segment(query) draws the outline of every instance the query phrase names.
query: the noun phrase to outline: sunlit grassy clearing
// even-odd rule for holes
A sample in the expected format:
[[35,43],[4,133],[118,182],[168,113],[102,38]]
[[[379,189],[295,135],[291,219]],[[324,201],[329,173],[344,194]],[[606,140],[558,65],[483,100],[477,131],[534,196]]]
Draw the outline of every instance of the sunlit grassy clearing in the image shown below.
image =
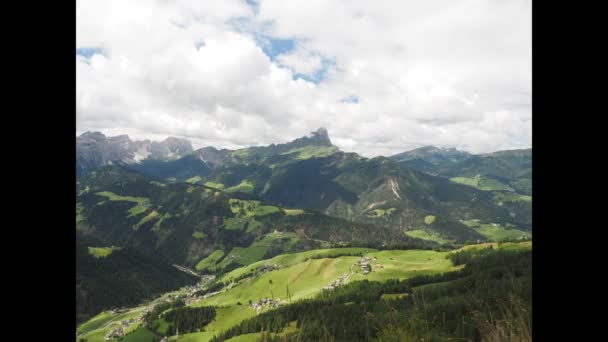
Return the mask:
[[223,257],[225,253],[221,250],[215,250],[215,251],[205,258],[200,261],[195,267],[196,270],[202,270],[213,266]]
[[235,186],[227,188],[225,192],[235,192],[252,193],[254,189],[254,184],[247,180],[242,180],[241,183]]
[[393,208],[388,208],[390,209],[376,209],[369,211],[366,215],[369,217],[381,217],[390,215],[397,209]]
[[237,217],[252,216],[261,216],[277,212],[279,212],[281,209],[275,206],[267,205],[261,205],[260,201],[254,200],[250,200],[230,199],[229,202],[231,207],[231,211],[237,215]]
[[106,191],[98,192],[95,194],[106,197],[111,201],[124,201],[136,203],[136,205],[129,210],[130,216],[135,216],[142,213],[148,209],[150,205],[150,201],[148,198],[142,197],[123,196],[114,194],[114,193]]
[[450,179],[453,182],[469,186],[474,187],[480,190],[488,191],[497,190],[507,190],[512,191],[513,189],[507,185],[504,184],[494,179],[488,178],[480,175],[476,175],[476,176],[472,178],[462,177],[454,177]]
[[430,232],[424,229],[416,229],[418,230],[414,230],[406,231],[405,234],[411,237],[426,240],[434,241],[441,244],[452,242],[442,237],[438,233],[432,232]]
[[531,202],[532,200],[532,196],[527,195],[523,195],[515,193],[507,193],[499,192],[501,193],[496,193],[494,196],[494,201],[501,205],[506,202],[515,202],[519,201],[526,202]]
[[477,220],[466,220],[461,222],[470,227],[489,239],[493,241],[501,241],[507,239],[519,239],[524,237],[528,237],[532,236],[532,232],[528,232],[512,228],[507,229],[507,228],[501,225],[494,223],[482,223]]
[[202,180],[201,176],[195,176],[193,177],[192,177],[186,180],[185,182],[188,183],[194,184],[200,182]]
[[286,215],[290,216],[295,215],[299,215],[304,214],[304,210],[302,209],[283,209]]
[[217,189],[222,190],[225,188],[224,184],[220,183],[218,183],[207,181],[209,182],[204,183],[205,186]]
[[118,247],[88,247],[88,250],[89,254],[97,258],[104,258],[110,256],[115,250],[119,250],[122,248]]
[[200,231],[196,231],[192,233],[192,237],[196,239],[203,239],[207,237],[207,234],[204,232]]
[[132,227],[133,229],[137,231],[139,228],[139,227],[153,219],[154,219],[159,216],[159,213],[156,211],[154,210],[140,220],[137,224]]

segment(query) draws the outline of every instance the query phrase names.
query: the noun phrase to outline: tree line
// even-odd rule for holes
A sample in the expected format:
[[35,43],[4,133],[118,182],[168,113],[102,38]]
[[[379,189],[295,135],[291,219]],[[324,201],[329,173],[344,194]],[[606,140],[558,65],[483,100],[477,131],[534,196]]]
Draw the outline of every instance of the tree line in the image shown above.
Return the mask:
[[174,335],[178,330],[181,335],[181,333],[187,333],[199,331],[212,321],[216,315],[216,309],[212,306],[204,306],[202,307],[183,307],[171,310],[162,315],[163,319],[170,324],[166,331],[167,335]]

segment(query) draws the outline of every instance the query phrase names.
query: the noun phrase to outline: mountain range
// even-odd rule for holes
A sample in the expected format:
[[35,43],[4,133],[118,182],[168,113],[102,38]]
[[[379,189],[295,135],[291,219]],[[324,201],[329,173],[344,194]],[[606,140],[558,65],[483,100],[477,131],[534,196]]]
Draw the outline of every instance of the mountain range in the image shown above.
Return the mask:
[[476,155],[450,148],[438,148],[431,146],[426,146],[389,157],[401,165],[431,174],[451,178],[459,177],[470,178],[481,178],[503,184],[505,189],[513,190],[531,196],[532,149],[506,150]]
[[192,144],[187,140],[170,137],[160,142],[147,140],[139,141],[133,141],[126,135],[121,135],[112,137],[108,137],[100,132],[86,132],[76,138],[76,151],[77,173],[78,175],[105,165],[111,165],[114,163],[122,163],[131,164],[140,162],[143,160],[175,160],[193,152]]
[[[489,241],[531,234],[531,149],[476,155],[457,150],[429,146],[387,157],[366,158],[354,153],[345,153],[332,144],[326,129],[321,128],[305,136],[286,143],[232,150],[207,147],[195,150],[187,139],[168,138],[161,142],[131,141],[128,136],[107,137],[99,132],[84,132],[76,141],[77,190],[76,195],[76,222],[79,248],[86,254],[87,248],[107,248],[118,245],[129,255],[153,256],[156,262],[181,265],[199,272],[218,274],[281,254],[335,246],[405,247],[438,248],[443,244],[461,245],[469,241]],[[126,284],[110,273],[94,276],[81,270],[92,262],[77,260],[80,295],[96,296],[87,284]],[[140,278],[157,277],[167,269],[142,269]],[[112,304],[112,300],[89,298],[95,309]],[[137,301],[165,288],[152,288],[144,294],[132,296]],[[95,312],[81,305],[79,318]]]

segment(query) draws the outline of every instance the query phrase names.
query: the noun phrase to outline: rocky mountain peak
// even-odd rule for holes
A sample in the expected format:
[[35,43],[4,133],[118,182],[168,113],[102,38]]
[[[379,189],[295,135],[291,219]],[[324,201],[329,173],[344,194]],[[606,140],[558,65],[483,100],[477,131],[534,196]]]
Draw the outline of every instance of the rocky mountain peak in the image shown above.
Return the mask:
[[107,137],[102,133],[97,131],[93,132],[88,131],[84,133],[77,137],[77,141],[79,142],[83,142],[87,141],[90,142],[103,141],[107,140]]
[[280,144],[283,145],[291,147],[289,148],[300,147],[309,145],[324,146],[333,146],[331,141],[325,128],[320,128],[315,131],[310,132],[308,135],[294,140],[286,144]]
[[329,137],[327,129],[321,127],[315,131],[311,132],[309,138],[322,144],[327,145],[332,145],[331,141]]

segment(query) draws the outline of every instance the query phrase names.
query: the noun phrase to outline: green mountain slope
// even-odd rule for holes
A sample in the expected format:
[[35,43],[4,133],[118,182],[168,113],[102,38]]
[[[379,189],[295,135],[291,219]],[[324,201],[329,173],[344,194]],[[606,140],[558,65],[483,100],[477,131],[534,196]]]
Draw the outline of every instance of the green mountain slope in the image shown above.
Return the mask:
[[110,248],[97,239],[77,233],[76,246],[76,314],[77,322],[81,322],[102,311],[115,307],[132,306],[161,293],[176,289],[196,282],[197,278],[178,270],[172,266],[165,260],[151,254],[143,254],[130,248]]
[[472,179],[476,177],[502,184],[506,187],[505,190],[515,191],[523,194],[530,195],[531,191],[532,157],[532,149],[521,150],[501,151],[488,154],[478,155],[452,165],[438,168],[435,172],[448,178],[457,177]]
[[192,177],[197,176],[206,175],[210,173],[212,169],[197,157],[193,155],[188,155],[184,157],[176,160],[163,161],[165,160],[145,160],[139,163],[126,165],[125,166],[148,176],[161,179],[167,181],[173,181],[182,182]]
[[[319,209],[332,216],[344,218],[358,222],[390,227],[401,231],[424,228],[432,228],[458,241],[483,238],[463,225],[458,221],[473,218],[492,220],[519,225],[527,226],[528,222],[512,216],[507,209],[495,203],[491,194],[454,183],[446,179],[433,176],[402,167],[390,159],[381,157],[370,159],[362,158],[356,155],[339,152],[327,157],[310,159],[273,169],[273,175],[267,182],[260,196],[269,201],[287,206]],[[431,224],[424,223],[424,218],[429,215],[433,215],[440,218]]]
[[[236,151],[207,149],[205,158],[213,161],[215,168],[209,175],[201,175],[200,183],[252,194],[268,202],[282,206],[317,210],[329,215],[363,223],[391,227],[396,231],[430,229],[452,241],[462,242],[485,238],[459,221],[476,218],[489,222],[507,223],[526,229],[530,227],[530,212],[526,203],[493,200],[498,194],[486,194],[481,191],[472,190],[465,179],[462,186],[449,181],[442,177],[432,177],[390,159],[381,157],[368,159],[353,153],[345,153],[335,150],[327,154],[320,152],[332,145],[329,139],[315,139],[326,134],[316,133],[312,138],[301,138],[291,143],[251,148]],[[427,147],[394,157],[402,161],[420,161],[436,168],[458,165],[471,158],[470,154],[452,149],[439,149],[432,147]],[[319,152],[306,154],[305,158],[298,154],[284,152],[304,149]],[[430,225],[423,222],[428,214],[440,218]],[[512,191],[507,187],[496,189]]]
[[[309,209],[341,219],[373,226],[382,238],[404,237],[406,231],[423,229],[445,241],[461,242],[487,239],[461,222],[472,219],[530,230],[531,222],[531,204],[526,197],[517,198],[508,194],[514,189],[498,181],[490,182],[490,175],[469,180],[470,164],[479,159],[488,160],[484,165],[500,164],[507,168],[525,167],[525,157],[502,153],[480,157],[449,149],[422,148],[411,154],[398,156],[403,160],[419,160],[426,159],[425,163],[442,165],[450,162],[450,172],[464,172],[450,181],[444,176],[435,176],[414,170],[388,158],[380,157],[368,159],[353,153],[340,152],[332,144],[324,128],[289,143],[234,150],[204,148],[176,161],[149,161],[138,166],[150,166],[150,170],[144,170],[146,177],[124,171],[127,181],[121,180],[104,190],[116,195],[139,197],[146,202],[137,208],[125,201],[100,201],[98,190],[112,182],[107,173],[96,177],[96,171],[78,178],[78,192],[82,195],[80,216],[97,221],[97,234],[113,241],[124,239],[157,251],[169,258],[194,266],[205,256],[218,249],[228,252],[235,247],[248,247],[255,239],[270,233],[268,219],[262,227],[258,218],[234,219],[227,203],[230,198],[258,199],[280,207]],[[332,242],[342,241],[347,234],[323,235]],[[192,184],[162,184],[157,180],[186,181]],[[192,163],[206,166],[195,172]],[[108,215],[117,209],[126,215]],[[435,217],[431,223],[424,220],[429,217]],[[183,165],[174,169],[167,165]],[[174,249],[178,244],[187,248]],[[158,181],[148,180],[151,175]],[[493,162],[497,158],[505,162]],[[98,191],[91,190],[97,185]]]
[[[503,151],[478,156],[451,149],[421,148],[391,157],[364,158],[354,153],[346,153],[333,146],[326,130],[322,129],[288,143],[231,150],[206,147],[192,152],[181,147],[181,142],[169,140],[161,158],[137,159],[145,149],[133,145],[127,161],[110,162],[118,143],[110,139],[102,161],[96,162],[96,135],[87,134],[81,144],[93,152],[85,156],[93,161],[77,176],[76,193],[77,267],[77,310],[79,322],[111,307],[142,305],[120,316],[105,311],[78,328],[89,341],[101,340],[121,322],[115,317],[140,317],[154,305],[181,296],[188,302],[164,309],[175,312],[165,317],[159,312],[142,326],[143,320],[129,328],[133,333],[124,340],[167,336],[178,325],[184,341],[208,341],[216,335],[244,340],[261,337],[259,326],[292,339],[319,340],[319,327],[325,323],[333,331],[327,335],[346,340],[360,339],[365,330],[350,324],[376,324],[373,336],[381,340],[401,340],[409,335],[431,339],[441,336],[471,338],[472,331],[452,318],[459,316],[473,317],[469,310],[472,296],[468,289],[489,294],[509,295],[501,274],[517,269],[519,291],[526,287],[527,261],[521,256],[497,256],[474,270],[462,271],[462,265],[487,253],[466,252],[484,247],[504,249],[529,247],[529,242],[464,246],[456,258],[449,250],[470,242],[528,239],[531,235],[531,150]],[[400,301],[417,292],[420,285],[431,287],[429,302],[434,313],[446,308],[448,326],[412,335],[411,327],[379,325],[370,321],[333,319],[323,323],[311,314],[314,310],[335,317],[369,313],[388,318],[385,299],[398,304],[410,318],[420,314],[417,302]],[[284,322],[267,307],[258,313],[248,305],[264,298],[312,301],[294,305],[287,314],[299,313]],[[217,276],[201,287],[182,289],[152,303],[145,300],[199,280],[170,264],[179,265],[201,274]],[[323,302],[323,287],[346,275],[352,287]],[[358,265],[363,255],[375,258],[369,275]],[[399,281],[419,276],[430,276],[402,288]],[[442,272],[461,272],[456,276],[443,276]],[[386,292],[384,282],[397,286]],[[206,322],[190,330],[200,318]],[[202,306],[214,306],[209,309],[190,310]],[[510,264],[500,267],[500,259]],[[348,327],[352,333],[340,333]]]
[[[500,332],[525,337],[530,318],[531,242],[474,245],[447,252],[411,250],[378,250],[367,248],[346,248],[317,250],[279,256],[236,269],[215,280],[206,288],[213,288],[213,294],[203,299],[201,293],[192,293],[184,289],[166,294],[163,298],[181,298],[192,313],[197,308],[214,308],[216,314],[212,322],[201,322],[198,331],[180,329],[180,340],[190,341],[253,340],[259,339],[261,331],[271,332],[275,338],[288,335],[288,340],[324,340],[322,336],[344,340],[369,340],[373,337],[382,340],[403,340],[408,336],[432,340],[442,337],[468,339]],[[144,310],[152,310],[155,302],[129,310],[121,316],[113,317],[104,312],[80,327],[81,337],[93,342],[102,340],[115,324],[125,317],[141,318]],[[153,316],[146,328],[136,323],[128,329],[151,329],[161,335],[171,335],[170,323],[162,317]],[[155,305],[163,310],[186,312],[181,306],[160,301]],[[360,265],[364,256],[371,259],[371,272],[366,273]]]
[[[251,316],[237,324],[216,334],[210,341],[230,341],[237,336],[262,338],[273,341],[318,341],[322,340],[351,341],[417,341],[422,340],[439,341],[456,339],[469,340],[510,340],[531,341],[531,252],[517,247],[513,249],[463,251],[447,256],[453,262],[465,267],[461,270],[413,277],[405,279],[397,277],[387,280],[353,281],[322,293],[307,300],[302,300]],[[204,341],[220,328],[210,332],[197,333],[184,336],[190,341]]]
[[[221,249],[227,256],[231,253],[245,259],[235,258],[234,262],[223,261],[221,269],[241,265],[248,260],[252,262],[269,255],[315,248],[332,243],[386,244],[406,242],[413,240],[401,232],[379,226],[330,217],[319,212],[298,210],[285,211],[282,207],[261,202],[252,194],[233,193],[202,185],[182,183],[170,184],[151,180],[130,170],[115,166],[100,169],[79,180],[77,202],[77,228],[81,231],[96,237],[108,244],[127,246],[151,253],[156,253],[178,264],[194,268],[202,259]],[[267,238],[275,232],[291,233],[290,237],[269,244]]]
[[[429,146],[391,156],[391,158],[402,165],[435,175],[439,175],[450,178],[455,177],[472,179],[476,177],[486,177],[513,187],[520,191],[523,185],[525,179],[531,179],[532,156],[532,149],[511,150],[475,155],[453,149],[441,149]],[[523,191],[529,195],[530,191]],[[517,185],[520,179],[522,184]]]
[[414,165],[425,168],[431,165],[436,166],[446,166],[466,160],[472,156],[470,153],[458,150],[454,148],[438,148],[434,146],[425,146],[391,156],[390,158],[395,161],[413,167]]
[[[478,155],[469,155],[464,159],[447,161],[432,153],[437,151],[430,148],[425,155],[418,149],[391,157],[403,166],[441,177],[449,179],[454,183],[460,184],[490,193],[493,204],[502,207],[507,211],[513,222],[517,222],[524,227],[530,227],[532,218],[531,194],[532,190],[532,149],[501,151]],[[486,218],[485,223],[495,222]]]

